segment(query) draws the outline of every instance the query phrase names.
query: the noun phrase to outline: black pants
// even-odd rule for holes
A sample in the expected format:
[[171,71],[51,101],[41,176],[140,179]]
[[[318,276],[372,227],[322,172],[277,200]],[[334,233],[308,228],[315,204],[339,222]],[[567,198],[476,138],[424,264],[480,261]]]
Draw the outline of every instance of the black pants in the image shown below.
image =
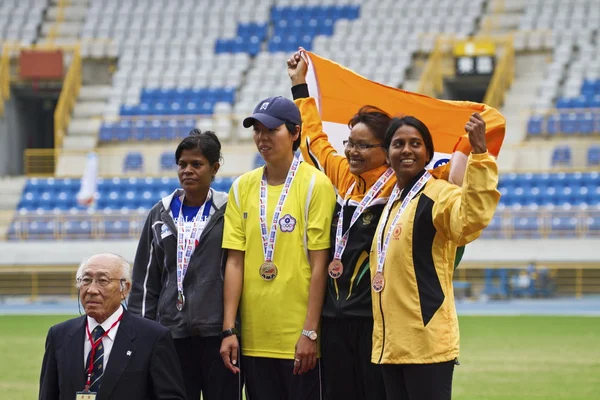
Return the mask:
[[220,354],[221,339],[217,336],[211,337],[196,337],[174,339],[175,345],[183,371],[185,386],[188,400],[199,400],[201,393],[204,400],[240,400],[242,396],[242,386],[243,382],[241,374],[234,374],[225,367]]
[[373,320],[368,318],[356,319],[343,319],[323,318],[321,324],[322,339],[321,346],[323,369],[323,378],[325,386],[325,397],[329,400],[385,400],[385,393],[380,365],[371,363]]
[[394,365],[386,364],[382,365],[382,372],[386,393],[387,399],[392,400],[451,400],[452,379],[455,361],[432,364],[406,364]]
[[293,375],[294,360],[266,358],[256,357],[248,357],[244,356],[242,360],[246,382],[246,391],[248,400],[322,400],[322,388],[320,358],[315,368],[301,375]]

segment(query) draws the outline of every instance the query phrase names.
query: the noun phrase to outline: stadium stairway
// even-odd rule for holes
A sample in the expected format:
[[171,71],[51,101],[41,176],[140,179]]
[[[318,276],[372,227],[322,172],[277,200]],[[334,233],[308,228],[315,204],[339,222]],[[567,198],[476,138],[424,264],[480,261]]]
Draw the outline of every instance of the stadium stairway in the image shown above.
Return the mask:
[[97,135],[101,124],[103,113],[107,100],[110,95],[111,89],[110,85],[85,85],[81,87],[77,102],[74,108],[72,119],[68,128],[68,133],[64,141],[64,148],[91,149],[95,148],[97,141]]
[[96,147],[97,137],[107,100],[110,96],[111,88],[109,85],[83,85],[80,90],[77,101],[74,108],[71,122],[68,128],[68,133],[64,140],[64,149],[84,149],[91,150]]
[[2,187],[2,196],[0,196],[0,239],[4,240],[7,235],[8,229],[13,218],[14,211],[19,203],[26,180],[26,177],[2,177],[0,180],[0,187]]
[[88,4],[88,0],[72,0],[65,2],[58,0],[51,0],[41,27],[41,42],[45,41],[58,44],[76,44],[87,14]]

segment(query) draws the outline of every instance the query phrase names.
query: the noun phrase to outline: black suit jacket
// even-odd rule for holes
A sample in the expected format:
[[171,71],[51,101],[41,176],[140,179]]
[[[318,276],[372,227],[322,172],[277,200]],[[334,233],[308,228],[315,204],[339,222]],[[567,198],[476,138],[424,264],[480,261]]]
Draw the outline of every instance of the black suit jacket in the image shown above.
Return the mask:
[[[125,310],[112,347],[98,393],[97,400],[129,400],[138,399],[142,400],[155,399],[181,400],[186,398],[182,370],[169,330],[156,322],[133,315]],[[56,325],[50,328],[47,336],[45,353],[41,370],[39,400],[74,400],[77,392],[83,390],[86,377],[84,369],[84,340],[86,333],[86,315]]]

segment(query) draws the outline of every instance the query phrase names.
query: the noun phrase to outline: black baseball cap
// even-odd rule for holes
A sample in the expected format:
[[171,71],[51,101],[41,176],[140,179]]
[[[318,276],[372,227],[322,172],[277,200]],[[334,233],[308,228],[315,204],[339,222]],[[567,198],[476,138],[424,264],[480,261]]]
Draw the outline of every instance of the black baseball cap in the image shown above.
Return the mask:
[[273,129],[287,122],[290,122],[296,125],[301,125],[301,117],[299,109],[294,102],[281,96],[276,96],[265,99],[259,102],[255,108],[252,115],[243,120],[243,126],[247,128],[251,127],[255,121],[258,121],[265,125],[268,129]]

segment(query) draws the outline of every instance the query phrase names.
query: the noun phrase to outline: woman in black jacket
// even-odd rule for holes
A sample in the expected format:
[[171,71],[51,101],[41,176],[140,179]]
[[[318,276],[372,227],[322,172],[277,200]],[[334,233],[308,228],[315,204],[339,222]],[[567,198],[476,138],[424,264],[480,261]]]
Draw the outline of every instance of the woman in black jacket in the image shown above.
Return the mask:
[[226,253],[221,247],[227,194],[210,188],[221,162],[221,145],[216,135],[209,131],[201,132],[195,129],[178,146],[175,153],[178,176],[182,189],[178,189],[157,203],[150,211],[139,242],[133,268],[133,284],[129,302],[129,310],[146,318],[155,320],[169,328],[172,334],[184,374],[187,396],[191,400],[199,400],[201,393],[205,400],[232,399],[240,398],[242,382],[240,376],[232,373],[224,367],[219,352],[221,341],[220,335],[223,321],[223,275]]

